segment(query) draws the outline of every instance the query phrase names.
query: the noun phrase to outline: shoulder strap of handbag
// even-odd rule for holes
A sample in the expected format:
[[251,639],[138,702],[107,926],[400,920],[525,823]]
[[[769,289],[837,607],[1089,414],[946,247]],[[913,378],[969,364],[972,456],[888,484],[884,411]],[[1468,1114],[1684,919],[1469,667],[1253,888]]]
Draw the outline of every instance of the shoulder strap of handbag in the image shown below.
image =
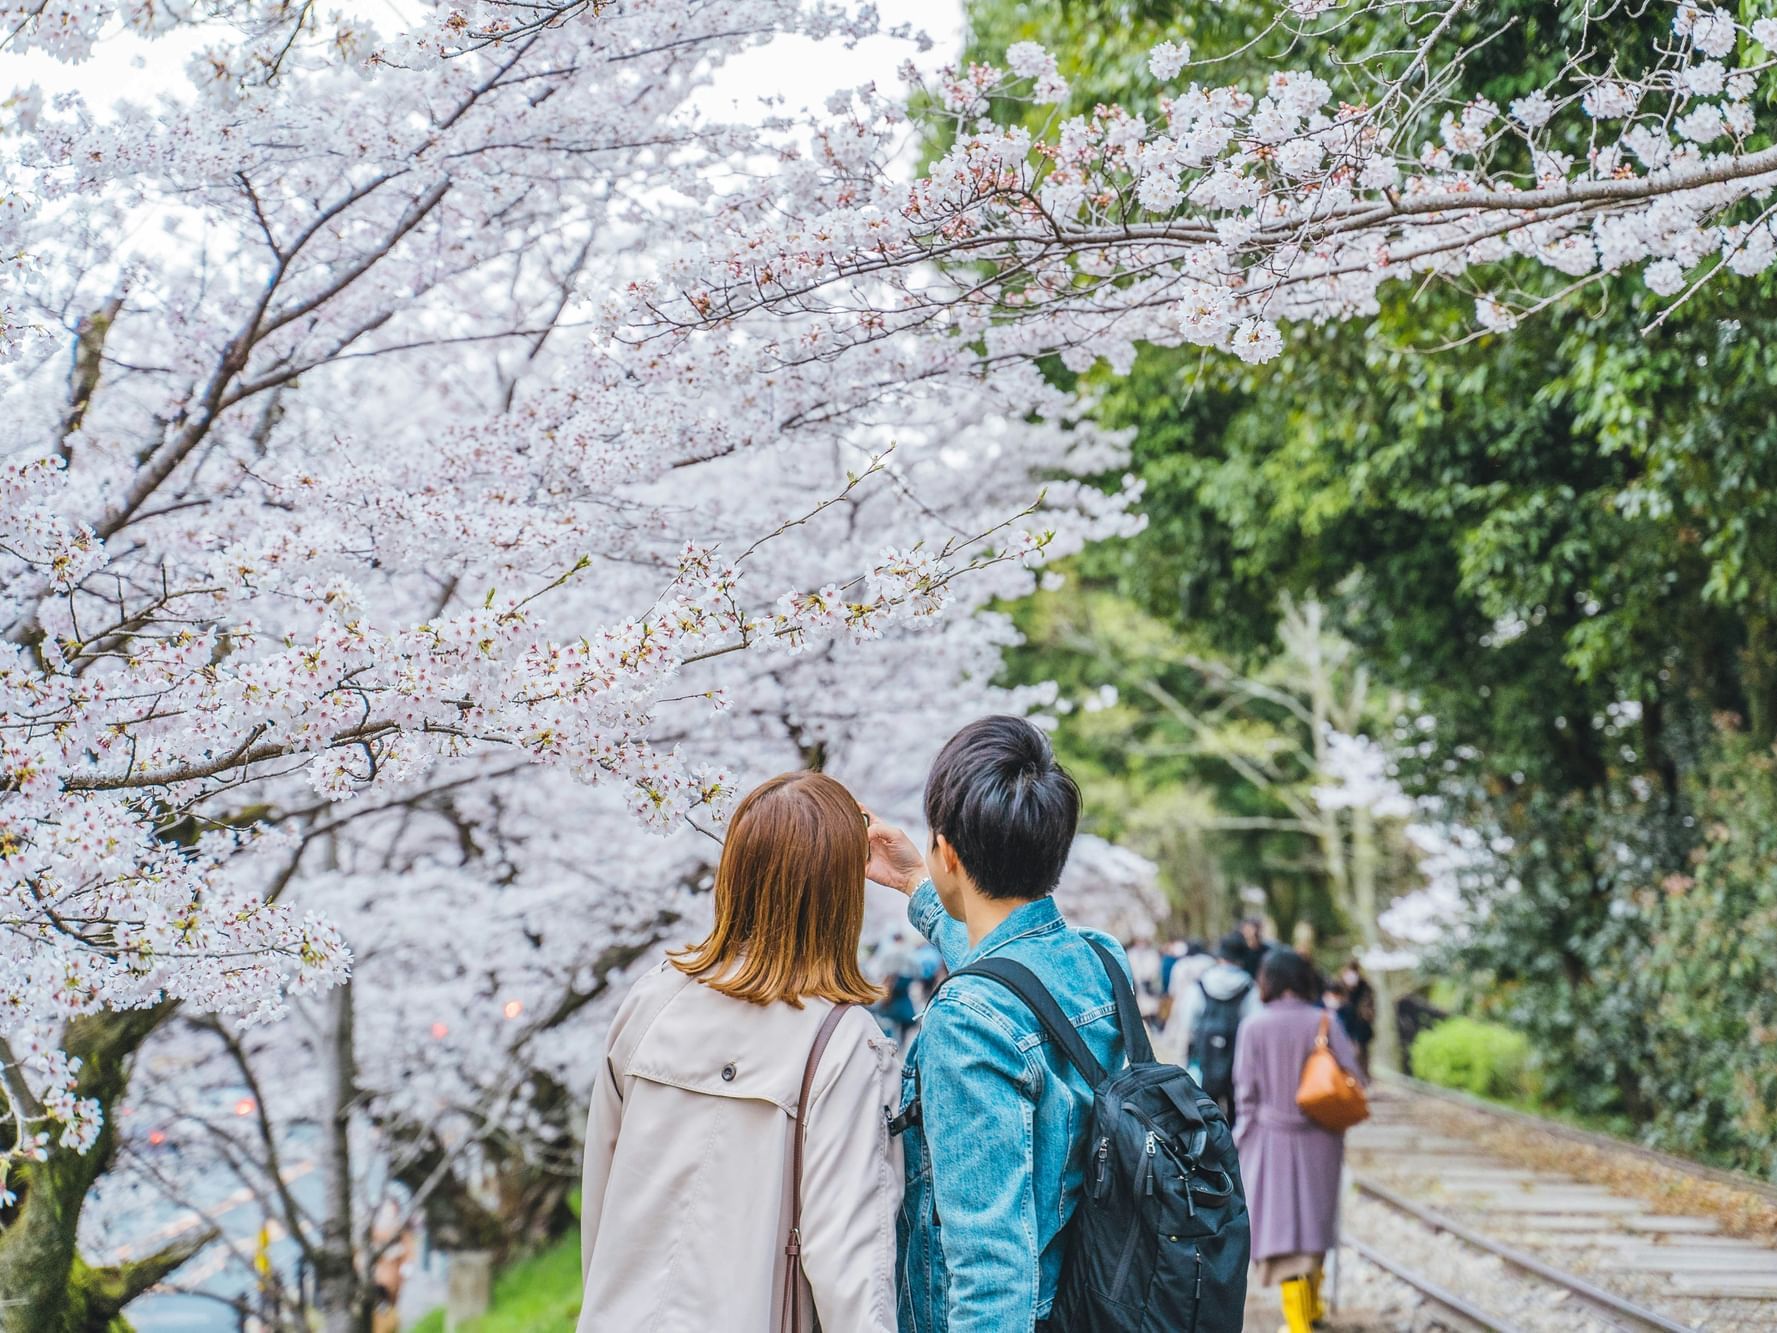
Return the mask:
[[845,1003],[834,1005],[824,1019],[816,1035],[805,1064],[797,1107],[792,1153],[792,1184],[789,1225],[784,1252],[786,1259],[780,1328],[786,1333],[805,1333],[800,1307],[802,1183],[807,1128],[816,1073],[821,1057],[845,1012],[855,1005]]

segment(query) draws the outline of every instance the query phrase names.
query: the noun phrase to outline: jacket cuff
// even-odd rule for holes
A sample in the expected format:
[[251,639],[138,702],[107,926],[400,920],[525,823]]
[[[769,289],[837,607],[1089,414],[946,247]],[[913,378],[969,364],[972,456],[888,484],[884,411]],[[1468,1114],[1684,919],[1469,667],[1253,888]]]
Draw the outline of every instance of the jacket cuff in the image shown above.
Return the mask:
[[947,916],[932,880],[928,875],[914,891],[909,899],[908,918],[913,927],[927,940],[936,942],[936,934],[940,925]]

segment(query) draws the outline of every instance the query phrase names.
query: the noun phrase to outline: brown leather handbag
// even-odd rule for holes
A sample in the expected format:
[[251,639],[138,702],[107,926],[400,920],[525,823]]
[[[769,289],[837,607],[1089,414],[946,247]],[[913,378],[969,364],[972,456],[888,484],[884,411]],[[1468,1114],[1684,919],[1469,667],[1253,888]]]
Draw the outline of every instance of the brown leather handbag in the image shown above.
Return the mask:
[[804,1310],[801,1253],[802,1182],[807,1123],[816,1072],[822,1055],[839,1023],[853,1004],[835,1004],[818,1029],[805,1064],[797,1108],[792,1154],[792,1184],[789,1225],[785,1247],[784,1282],[781,1303],[780,1333],[820,1333],[818,1313]]
[[1365,1091],[1357,1078],[1340,1065],[1330,1048],[1331,1013],[1323,1013],[1314,1045],[1303,1066],[1296,1099],[1298,1108],[1317,1125],[1340,1134],[1368,1118],[1369,1113]]

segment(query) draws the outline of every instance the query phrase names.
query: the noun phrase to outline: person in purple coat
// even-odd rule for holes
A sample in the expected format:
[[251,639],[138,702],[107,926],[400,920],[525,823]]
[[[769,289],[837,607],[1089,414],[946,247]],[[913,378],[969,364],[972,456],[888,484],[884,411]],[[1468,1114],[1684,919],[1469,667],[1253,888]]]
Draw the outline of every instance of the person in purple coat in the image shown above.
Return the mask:
[[[1264,958],[1257,981],[1263,1008],[1242,1025],[1235,1053],[1236,1144],[1250,1212],[1255,1277],[1260,1286],[1280,1285],[1287,1333],[1306,1333],[1326,1313],[1319,1292],[1325,1254],[1336,1245],[1337,1208],[1343,1155],[1343,1135],[1321,1128],[1301,1113],[1295,1101],[1302,1071],[1327,1012],[1319,1006],[1316,974],[1307,959],[1292,950],[1275,949]],[[1356,1052],[1339,1022],[1330,1023],[1330,1047],[1342,1067],[1362,1077]]]

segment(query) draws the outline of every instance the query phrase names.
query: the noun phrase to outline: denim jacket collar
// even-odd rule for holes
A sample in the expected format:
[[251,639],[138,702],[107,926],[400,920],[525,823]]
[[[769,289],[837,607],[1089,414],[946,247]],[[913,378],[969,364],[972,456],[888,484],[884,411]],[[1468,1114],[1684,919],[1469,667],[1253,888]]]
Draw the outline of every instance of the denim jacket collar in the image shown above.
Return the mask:
[[999,925],[991,931],[967,957],[969,963],[995,952],[1014,940],[1062,928],[1064,924],[1060,911],[1051,894],[1020,905]]

